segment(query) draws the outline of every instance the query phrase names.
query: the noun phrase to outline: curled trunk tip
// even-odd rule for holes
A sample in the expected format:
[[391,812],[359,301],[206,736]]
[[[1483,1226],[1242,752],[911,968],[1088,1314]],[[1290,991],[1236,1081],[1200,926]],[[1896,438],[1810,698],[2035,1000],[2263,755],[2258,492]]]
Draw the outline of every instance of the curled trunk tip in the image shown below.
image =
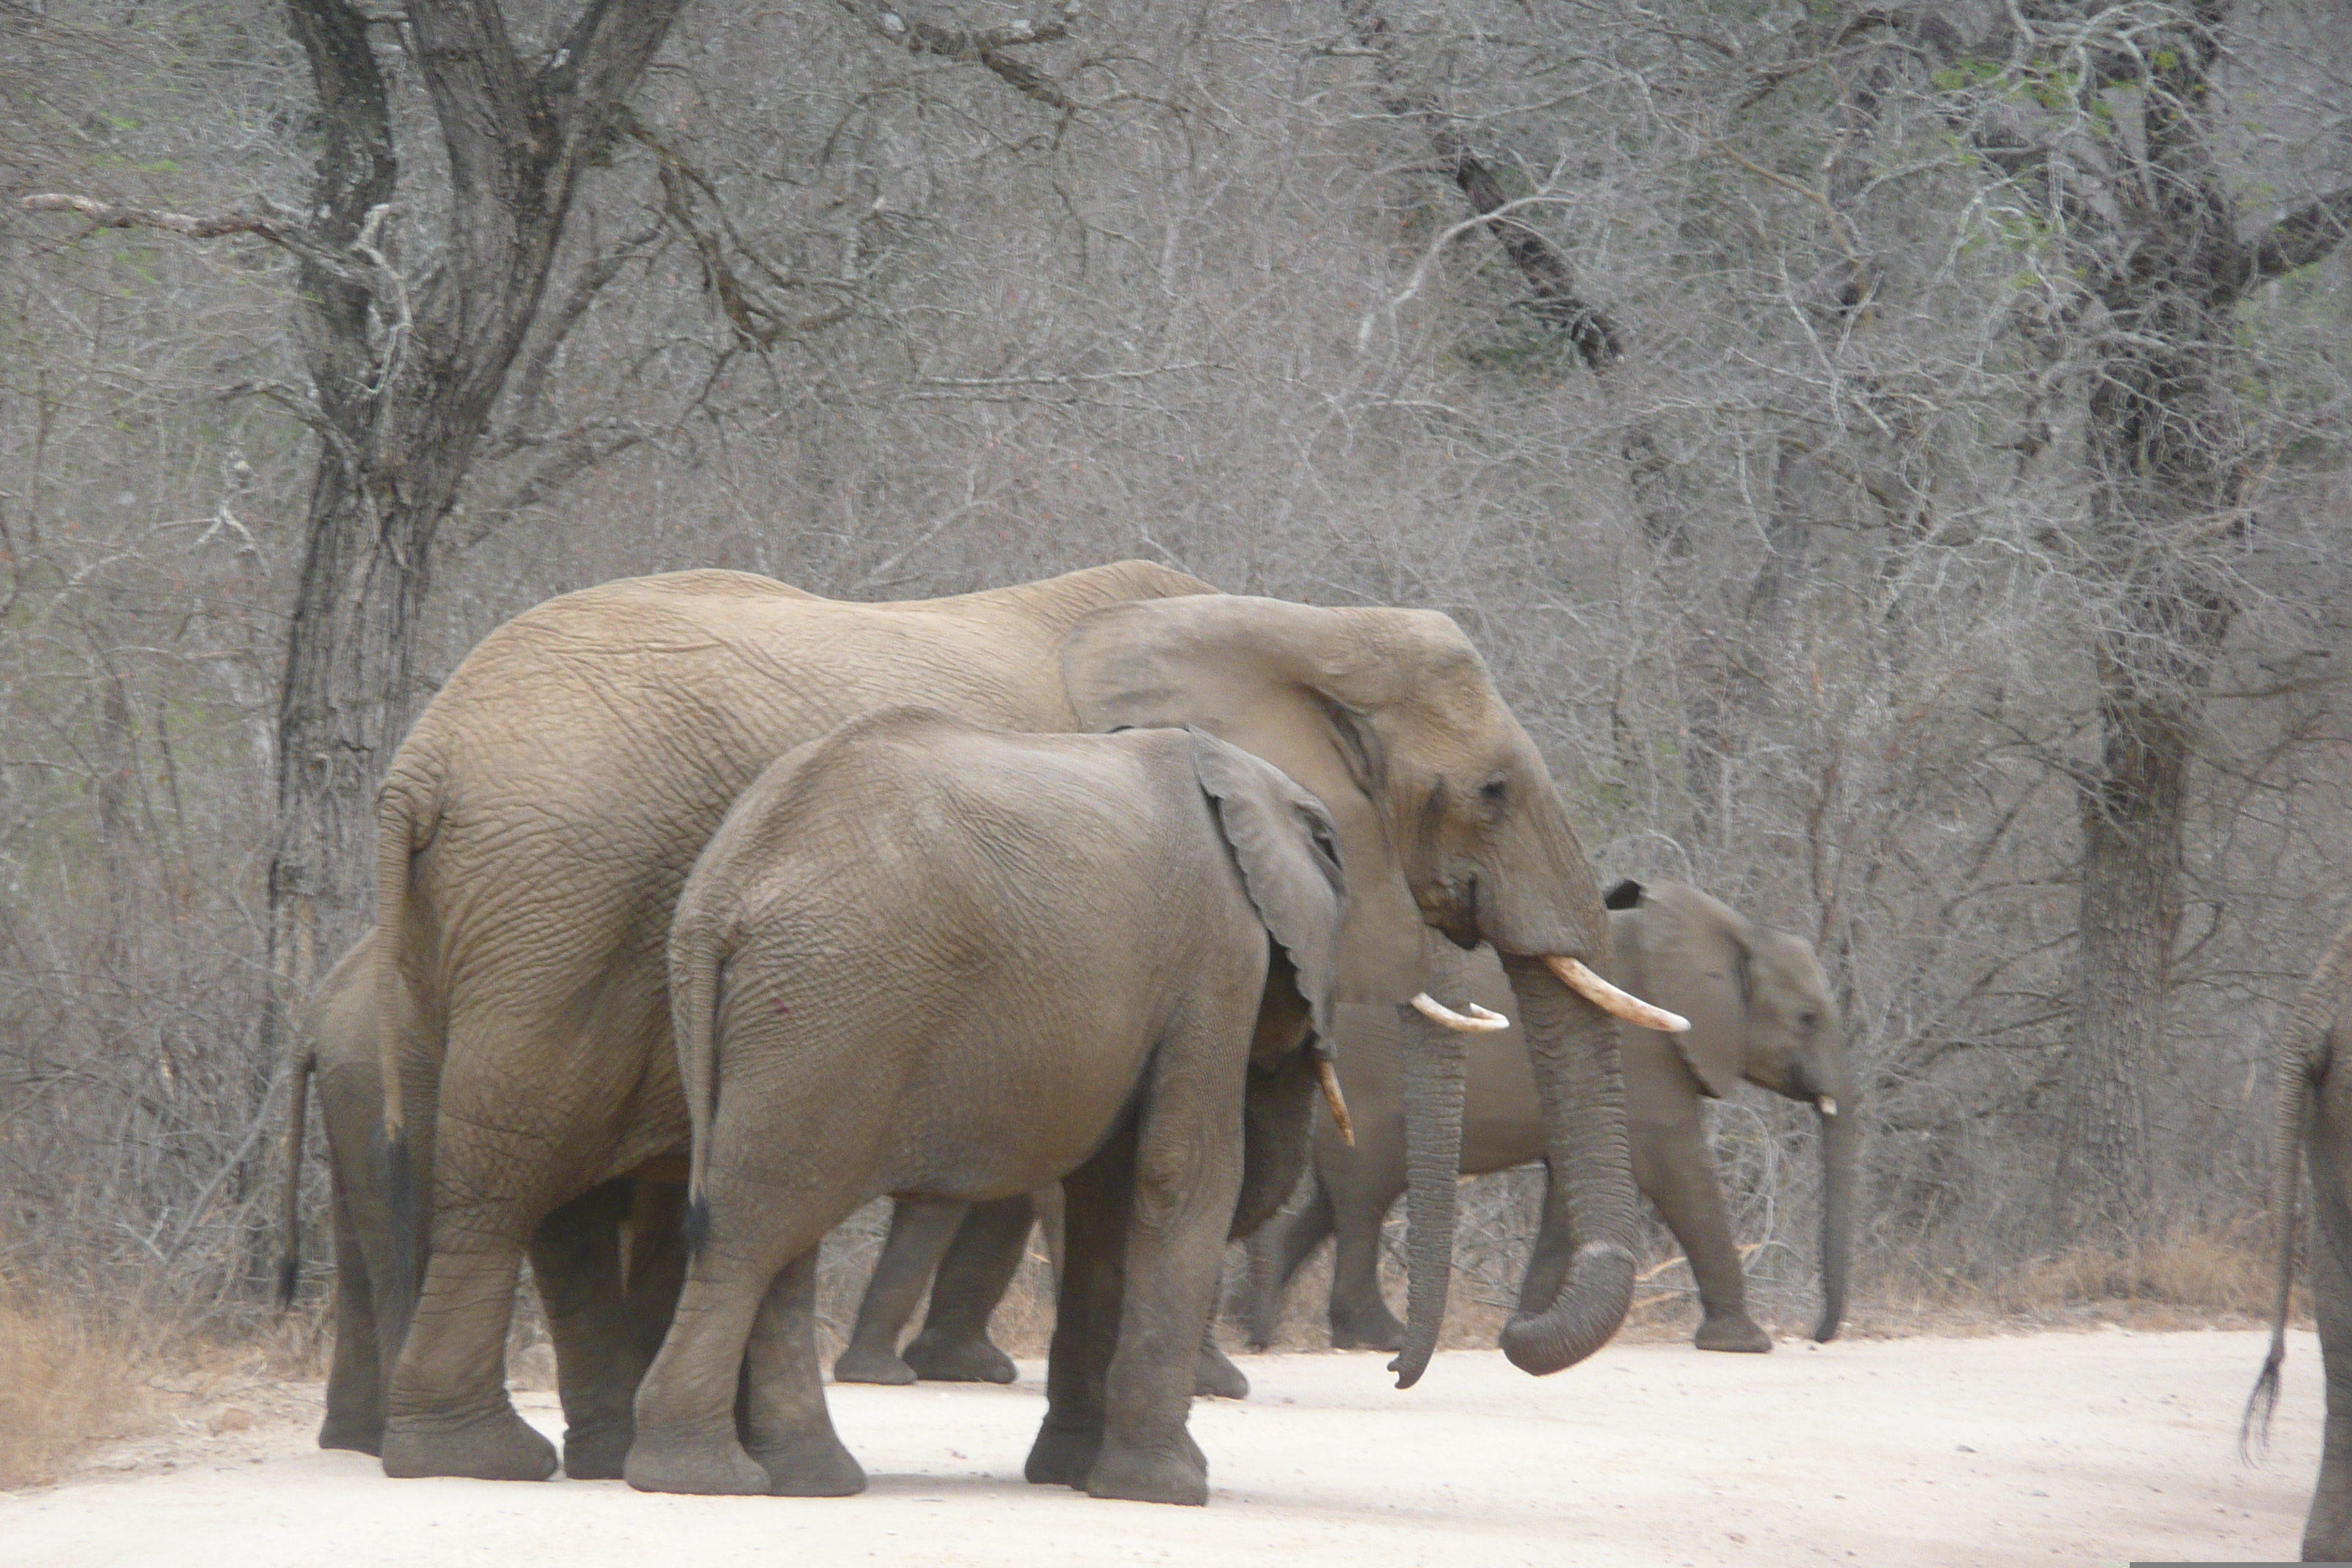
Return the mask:
[[1567,1369],[1592,1354],[1613,1336],[1630,1305],[1635,1273],[1634,1258],[1628,1249],[1612,1241],[1592,1241],[1577,1247],[1570,1277],[1575,1289],[1564,1287],[1551,1306],[1541,1311],[1516,1313],[1502,1331],[1500,1345],[1513,1364],[1533,1375],[1547,1375]]

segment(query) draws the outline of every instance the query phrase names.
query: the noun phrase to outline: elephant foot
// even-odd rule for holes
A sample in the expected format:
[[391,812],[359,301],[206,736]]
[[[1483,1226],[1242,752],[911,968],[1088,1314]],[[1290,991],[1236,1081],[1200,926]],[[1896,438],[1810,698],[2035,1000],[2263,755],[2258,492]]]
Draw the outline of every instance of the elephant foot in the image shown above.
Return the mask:
[[928,1329],[909,1343],[903,1353],[904,1363],[923,1380],[1011,1384],[1018,1373],[1012,1358],[982,1335],[962,1338],[935,1335]]
[[1179,1446],[1139,1447],[1107,1439],[1085,1485],[1088,1494],[1097,1498],[1202,1507],[1208,1500],[1207,1467],[1205,1458],[1188,1434],[1181,1433]]
[[1698,1350],[1738,1353],[1766,1353],[1774,1349],[1770,1336],[1742,1311],[1732,1310],[1706,1313],[1693,1342]]
[[351,1451],[374,1456],[381,1456],[383,1443],[384,1423],[381,1416],[355,1417],[330,1411],[318,1434],[317,1444],[321,1449]]
[[586,1428],[573,1427],[567,1430],[562,1449],[563,1470],[567,1479],[582,1480],[624,1479],[625,1462],[634,1442],[634,1426],[625,1424]]
[[1039,1433],[1024,1465],[1024,1479],[1032,1484],[1066,1486],[1085,1490],[1104,1442],[1101,1427],[1075,1428],[1057,1426],[1050,1414]]
[[1393,1352],[1402,1349],[1404,1326],[1385,1311],[1376,1317],[1369,1314],[1348,1318],[1335,1316],[1330,1319],[1331,1346],[1336,1350],[1367,1350]]
[[917,1381],[917,1372],[888,1347],[852,1342],[834,1363],[834,1379],[840,1383],[859,1383],[891,1385],[906,1385]]
[[554,1476],[558,1463],[557,1448],[509,1407],[465,1426],[408,1425],[396,1416],[386,1426],[381,1450],[384,1474],[395,1478],[456,1477],[492,1480],[544,1481]]
[[763,1469],[769,1480],[765,1491],[773,1496],[814,1497],[851,1496],[863,1491],[868,1483],[865,1470],[828,1426],[821,1435],[793,1442],[760,1447],[751,1451],[751,1458]]
[[716,1436],[678,1432],[648,1434],[641,1432],[628,1452],[623,1474],[630,1486],[637,1490],[697,1495],[752,1496],[768,1494],[772,1482],[768,1471],[747,1453],[729,1431]]
[[1193,1391],[1195,1397],[1212,1397],[1239,1400],[1248,1397],[1250,1384],[1247,1376],[1213,1343],[1203,1342],[1195,1367]]

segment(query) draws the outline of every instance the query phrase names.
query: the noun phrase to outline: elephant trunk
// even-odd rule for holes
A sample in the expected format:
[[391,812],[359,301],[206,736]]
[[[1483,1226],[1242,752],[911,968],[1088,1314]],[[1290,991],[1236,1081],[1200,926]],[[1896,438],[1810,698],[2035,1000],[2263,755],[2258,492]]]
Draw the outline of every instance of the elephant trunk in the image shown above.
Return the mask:
[[1591,1354],[1615,1332],[1630,1305],[1634,1272],[1635,1190],[1632,1175],[1619,1042],[1612,1019],[1591,1002],[1570,992],[1543,957],[1507,954],[1502,958],[1519,1006],[1544,1118],[1547,1157],[1554,1184],[1564,1184],[1565,1208],[1575,1247],[1566,1278],[1549,1304],[1525,1300],[1502,1331],[1501,1345],[1512,1363],[1537,1376],[1561,1371]]
[[1411,1387],[1425,1371],[1442,1327],[1450,1289],[1465,1093],[1465,1052],[1462,1034],[1431,1021],[1407,1005],[1398,1009],[1405,1043],[1404,1084],[1406,1127],[1409,1284],[1407,1322],[1402,1346],[1389,1369],[1397,1373],[1399,1389]]
[[1817,1342],[1832,1341],[1841,1328],[1846,1296],[1851,1256],[1853,1204],[1861,1129],[1853,1097],[1850,1094],[1832,1112],[1824,1103],[1819,1113],[1822,1169],[1822,1228],[1820,1245],[1822,1297],[1821,1312],[1811,1335]]

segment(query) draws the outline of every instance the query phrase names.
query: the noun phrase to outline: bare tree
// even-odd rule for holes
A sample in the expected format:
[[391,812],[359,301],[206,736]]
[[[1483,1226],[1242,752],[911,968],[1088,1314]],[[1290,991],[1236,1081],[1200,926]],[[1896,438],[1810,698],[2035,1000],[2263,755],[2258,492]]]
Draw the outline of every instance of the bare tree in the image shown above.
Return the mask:
[[2182,933],[2183,862],[2191,764],[2206,724],[2207,691],[2241,601],[2237,568],[2254,524],[2263,475],[2273,459],[2246,430],[2237,387],[2249,368],[2238,343],[2237,306],[2259,285],[2328,258],[2352,230],[2352,185],[2326,194],[2242,234],[2243,219],[2221,170],[2232,5],[2224,0],[2180,5],[2029,7],[1965,51],[1950,27],[1926,23],[1920,36],[1943,51],[1946,85],[1988,84],[1969,128],[1975,150],[2002,178],[2004,195],[2045,226],[2038,245],[2053,288],[2031,331],[2079,338],[2089,505],[2069,549],[2074,569],[2097,590],[2092,655],[2096,681],[2097,751],[2078,774],[2084,845],[2074,1037],[2066,1054],[2054,1193],[2070,1239],[2144,1241],[2152,1226],[2147,1085],[2166,1053],[2172,968]]
[[[32,195],[27,207],[80,212],[94,228],[152,227],[199,238],[249,234],[293,254],[299,267],[294,325],[310,386],[252,388],[289,406],[319,439],[277,723],[278,826],[268,882],[272,965],[292,996],[308,990],[324,947],[330,957],[364,925],[370,792],[409,719],[417,637],[435,542],[540,306],[582,171],[662,43],[680,0],[592,0],[537,59],[526,58],[496,0],[426,0],[385,21],[344,0],[289,0],[287,20],[309,63],[322,143],[311,187],[299,207],[259,199],[247,211],[195,217],[65,195]],[[404,270],[391,235],[404,200],[393,103],[374,35],[396,27],[425,81],[447,171],[446,228]]]

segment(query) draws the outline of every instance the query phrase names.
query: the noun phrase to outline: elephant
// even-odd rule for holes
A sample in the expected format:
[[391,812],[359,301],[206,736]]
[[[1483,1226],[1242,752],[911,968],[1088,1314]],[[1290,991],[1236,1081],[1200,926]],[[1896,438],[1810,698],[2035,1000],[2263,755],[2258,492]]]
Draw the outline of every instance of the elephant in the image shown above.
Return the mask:
[[[750,574],[699,570],[612,583],[546,601],[494,630],[450,673],[394,755],[376,801],[375,899],[383,1114],[375,1164],[403,1237],[376,1291],[381,1332],[401,1346],[387,1391],[381,1457],[387,1475],[539,1479],[554,1474],[557,1451],[517,1415],[505,1391],[504,1350],[520,1260],[541,1220],[586,1192],[688,1151],[663,954],[678,888],[733,800],[774,759],[872,710],[916,703],[1008,730],[1066,733],[1192,724],[1272,763],[1326,805],[1351,879],[1336,984],[1341,1000],[1393,1004],[1420,989],[1423,928],[1500,952],[1538,1068],[1549,1151],[1579,1243],[1555,1289],[1507,1325],[1504,1346],[1519,1366],[1541,1374],[1576,1363],[1613,1334],[1632,1298],[1635,1209],[1612,1012],[1674,1022],[1607,982],[1608,934],[1599,886],[1538,753],[1458,626],[1432,611],[1317,607],[1230,594],[1153,563],[1129,562],[952,598],[869,604],[830,601]],[[1416,1138],[1433,1142],[1410,1197],[1414,1267],[1400,1384],[1417,1380],[1433,1346],[1448,1279],[1463,1072],[1460,1037],[1429,1025],[1409,1058]],[[610,1303],[586,1316],[572,1354],[604,1357],[626,1382],[636,1350]],[[563,1458],[572,1475],[606,1475],[626,1442],[602,1413],[565,1412],[593,1444]]]
[[1116,1499],[1197,1505],[1207,1501],[1207,1462],[1186,1431],[1193,1357],[1211,1314],[1228,1230],[1251,1227],[1281,1201],[1306,1162],[1318,1047],[1330,1033],[1344,880],[1336,830],[1320,803],[1272,765],[1197,729],[1137,728],[1108,735],[1016,734],[915,706],[872,713],[780,759],[737,801],[690,873],[677,904],[667,959],[680,1076],[693,1130],[687,1233],[691,1262],[672,1327],[639,1389],[625,1479],[641,1491],[831,1496],[863,1490],[866,1477],[830,1425],[814,1336],[817,1246],[827,1230],[877,1194],[996,1200],[1063,1181],[1066,1240],[1044,1422],[1025,1465],[1026,1479]]
[[[1839,1331],[1845,1296],[1859,1100],[1839,1026],[1839,1011],[1811,946],[1801,938],[1762,928],[1687,884],[1624,880],[1605,895],[1618,973],[1640,994],[1692,1019],[1690,1031],[1670,1037],[1631,1027],[1620,1029],[1634,1176],[1687,1255],[1704,1310],[1694,1342],[1700,1350],[1768,1352],[1772,1340],[1746,1312],[1744,1273],[1699,1115],[1702,1098],[1728,1096],[1742,1079],[1817,1109],[1823,1168],[1822,1306],[1812,1337],[1826,1342]],[[1401,1100],[1401,1040],[1390,1009],[1342,1006],[1336,1053],[1353,1100],[1356,1140],[1349,1147],[1327,1121],[1318,1123],[1309,1201],[1270,1224],[1255,1237],[1247,1307],[1253,1344],[1271,1342],[1285,1287],[1317,1244],[1337,1234],[1328,1314],[1334,1348],[1396,1349],[1402,1331],[1380,1293],[1378,1262],[1382,1221],[1405,1183],[1405,1108]],[[1486,1174],[1546,1157],[1527,1052],[1517,1027],[1472,1041],[1461,1174]],[[1460,994],[1494,1007],[1510,1000],[1500,965],[1485,952],[1466,957]],[[1538,1244],[1538,1256],[1560,1244],[1548,1234]]]
[[2321,1348],[2326,1395],[2323,1450],[2300,1552],[2305,1562],[2352,1562],[2352,925],[2347,925],[2329,943],[2290,1010],[2273,1045],[2276,1089],[2269,1216],[2278,1251],[2272,1340],[2241,1430],[2241,1450],[2265,1438],[2278,1394],[2294,1279],[2296,1217],[2303,1154],[2309,1153],[2315,1219],[2310,1256],[2312,1308]]
[[[1718,900],[1682,883],[1627,880],[1605,895],[1617,968],[1632,990],[1691,1018],[1690,1031],[1670,1037],[1631,1026],[1620,1027],[1634,1175],[1689,1257],[1705,1313],[1695,1340],[1701,1350],[1769,1352],[1772,1341],[1745,1312],[1745,1279],[1700,1120],[1700,1100],[1729,1094],[1743,1079],[1817,1108],[1823,1161],[1822,1304],[1813,1338],[1826,1342],[1841,1325],[1847,1276],[1859,1098],[1842,1039],[1838,1008],[1811,947],[1801,938],[1758,927]],[[1399,1349],[1402,1332],[1378,1289],[1381,1226],[1407,1183],[1402,1030],[1395,1009],[1342,1005],[1335,1047],[1353,1107],[1354,1143],[1346,1142],[1328,1116],[1317,1119],[1311,1196],[1302,1210],[1273,1220],[1252,1239],[1252,1274],[1242,1303],[1255,1349],[1270,1343],[1285,1286],[1318,1244],[1337,1234],[1329,1318],[1334,1348]],[[926,1327],[900,1358],[889,1352],[945,1242],[940,1215],[898,1215],[837,1375],[876,1380],[1012,1378],[1012,1362],[984,1337],[988,1318],[1010,1277],[1028,1221],[975,1221],[941,1267]],[[1507,1170],[1546,1157],[1536,1090],[1523,1034],[1516,1026],[1470,1040],[1461,1174]],[[1500,963],[1486,951],[1458,961],[1465,972],[1452,989],[1491,1013],[1512,1003]],[[1202,1393],[1245,1394],[1247,1380],[1208,1343],[1195,1384]],[[1549,1235],[1538,1249],[1557,1252],[1567,1237]]]
[[[400,1344],[380,1331],[379,1291],[395,1273],[404,1239],[367,1152],[383,1115],[377,1016],[380,950],[373,927],[329,972],[298,1021],[292,1058],[278,1271],[278,1304],[290,1306],[299,1268],[299,1200],[308,1100],[314,1079],[330,1155],[331,1214],[336,1265],[335,1341],[318,1446],[380,1455],[388,1385]],[[528,1252],[557,1357],[562,1403],[573,1420],[566,1446],[583,1471],[619,1474],[638,1374],[660,1345],[683,1280],[684,1182],[644,1170],[592,1189],[550,1213],[534,1230]],[[615,1244],[624,1226],[631,1238],[625,1260]],[[634,1354],[611,1354],[614,1342],[631,1346]]]

